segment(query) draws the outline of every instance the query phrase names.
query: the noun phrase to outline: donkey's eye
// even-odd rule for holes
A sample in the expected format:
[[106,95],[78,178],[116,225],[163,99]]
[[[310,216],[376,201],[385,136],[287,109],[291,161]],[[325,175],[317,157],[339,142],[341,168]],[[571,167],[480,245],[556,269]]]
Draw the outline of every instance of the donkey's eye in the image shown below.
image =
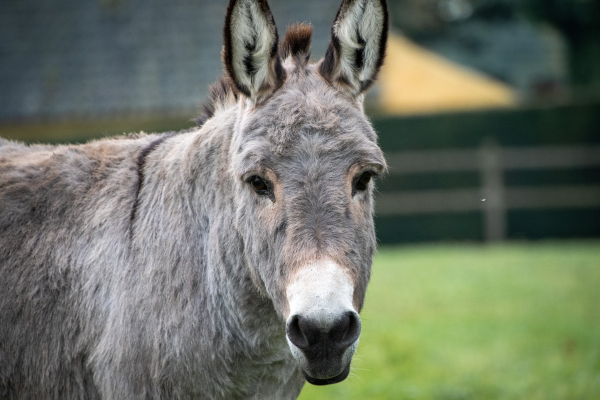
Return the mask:
[[359,176],[355,182],[354,189],[357,191],[362,191],[366,190],[371,178],[374,174],[373,173],[369,171],[365,171]]
[[262,195],[268,195],[269,193],[269,186],[263,179],[256,175],[252,175],[248,180],[249,185],[250,184],[257,194]]

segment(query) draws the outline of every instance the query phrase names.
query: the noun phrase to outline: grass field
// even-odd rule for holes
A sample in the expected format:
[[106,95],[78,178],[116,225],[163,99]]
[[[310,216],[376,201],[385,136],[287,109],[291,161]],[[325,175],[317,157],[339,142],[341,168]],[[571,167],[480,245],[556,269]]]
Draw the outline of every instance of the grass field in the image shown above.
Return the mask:
[[361,314],[363,330],[350,377],[340,384],[325,387],[305,386],[300,399],[541,399],[600,399],[600,241],[512,243],[501,245],[430,245],[382,248],[374,261],[372,278],[364,310]]

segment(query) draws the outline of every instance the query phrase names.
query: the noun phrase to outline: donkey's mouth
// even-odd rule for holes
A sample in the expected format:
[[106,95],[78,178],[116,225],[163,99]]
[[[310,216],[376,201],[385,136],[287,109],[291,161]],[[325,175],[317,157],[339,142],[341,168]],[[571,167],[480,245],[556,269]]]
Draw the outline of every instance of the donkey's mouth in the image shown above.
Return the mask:
[[304,375],[307,381],[311,384],[319,386],[333,384],[341,382],[347,378],[349,374],[350,370],[350,362],[340,374],[334,377],[325,379],[320,379],[312,377],[307,373],[303,370]]

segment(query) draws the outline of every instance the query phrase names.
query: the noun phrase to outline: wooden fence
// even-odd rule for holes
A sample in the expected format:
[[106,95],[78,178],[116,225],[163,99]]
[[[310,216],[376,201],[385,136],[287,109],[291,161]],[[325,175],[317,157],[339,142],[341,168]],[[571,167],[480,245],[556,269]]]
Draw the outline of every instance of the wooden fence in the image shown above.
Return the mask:
[[456,149],[398,152],[385,155],[389,166],[389,179],[393,179],[393,175],[441,172],[458,172],[479,171],[481,184],[479,188],[383,192],[378,195],[376,210],[378,216],[386,216],[451,212],[482,211],[485,219],[484,238],[489,241],[503,240],[506,236],[507,210],[516,209],[590,208],[600,206],[600,185],[506,186],[504,182],[505,171],[524,170],[543,170],[600,167],[600,146],[522,147],[501,147],[492,141],[488,141],[478,149]]

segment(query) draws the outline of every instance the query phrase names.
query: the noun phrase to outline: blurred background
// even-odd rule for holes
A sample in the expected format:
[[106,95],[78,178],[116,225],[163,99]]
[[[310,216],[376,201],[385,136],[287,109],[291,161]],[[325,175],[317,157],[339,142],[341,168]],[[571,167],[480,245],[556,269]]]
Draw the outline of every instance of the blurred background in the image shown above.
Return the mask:
[[[392,23],[386,63],[376,86],[367,94],[366,107],[390,166],[389,174],[378,182],[376,228],[382,248],[374,264],[373,279],[364,315],[364,332],[351,379],[329,388],[306,388],[304,398],[417,398],[448,399],[485,398],[600,399],[600,185],[600,0],[388,0]],[[1,0],[0,5],[0,136],[32,143],[77,143],[100,137],[138,131],[159,132],[190,128],[209,87],[221,74],[221,35],[227,0]],[[282,37],[287,24],[309,21],[314,27],[312,58],[319,59],[325,52],[339,0],[269,0]]]
[[[600,2],[589,0],[390,0],[392,28],[386,64],[376,87],[368,93],[366,108],[373,121],[390,164],[390,174],[380,182],[377,221],[379,240],[383,243],[450,240],[499,240],[510,238],[600,237]],[[188,128],[207,92],[207,87],[221,75],[221,32],[227,1],[187,0],[3,0],[0,4],[0,136],[32,142],[80,142],[96,137],[137,131],[156,132]],[[321,58],[328,44],[331,24],[339,5],[339,0],[270,1],[281,35],[292,22],[309,22],[314,26],[313,59]]]

